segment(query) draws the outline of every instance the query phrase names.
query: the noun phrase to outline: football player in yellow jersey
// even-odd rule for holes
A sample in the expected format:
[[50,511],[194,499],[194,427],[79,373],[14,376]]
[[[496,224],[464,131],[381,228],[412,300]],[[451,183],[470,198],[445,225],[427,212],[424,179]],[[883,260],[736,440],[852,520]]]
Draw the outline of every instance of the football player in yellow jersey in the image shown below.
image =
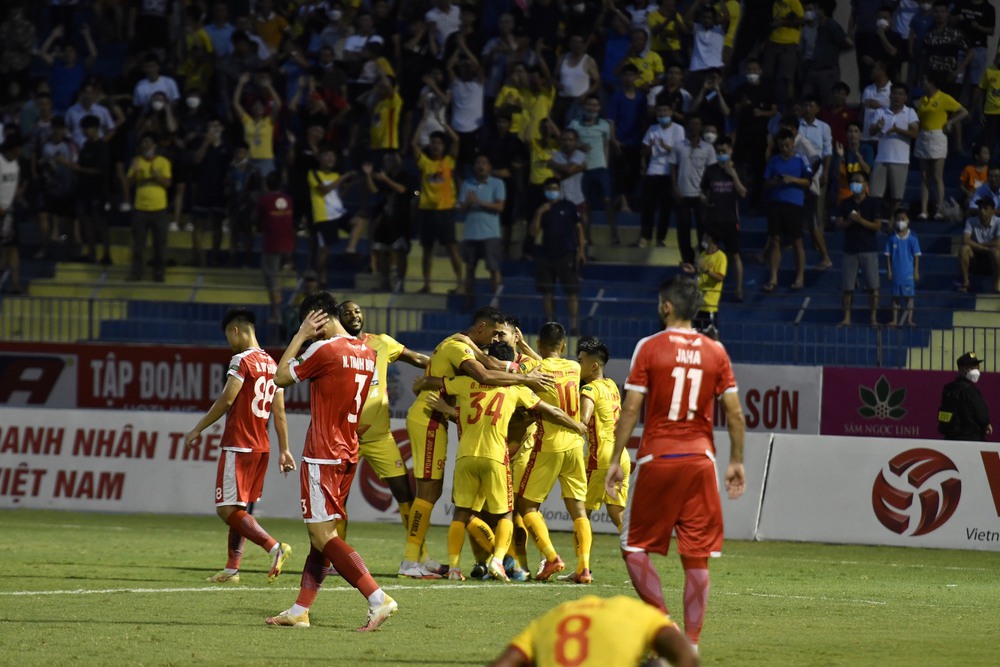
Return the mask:
[[[339,319],[347,333],[363,341],[376,352],[376,369],[366,401],[359,417],[358,431],[359,441],[359,456],[366,458],[378,477],[387,484],[392,495],[397,502],[404,529],[408,531],[410,509],[414,498],[409,482],[409,476],[390,428],[389,401],[386,384],[388,364],[402,361],[419,368],[426,368],[429,359],[427,355],[410,350],[388,335],[364,333],[365,316],[361,306],[352,301],[344,301],[339,308]],[[420,561],[429,569],[443,573],[448,570],[436,562],[429,562],[424,548]],[[338,529],[342,536],[346,534],[347,520]]]
[[[459,565],[465,532],[468,528],[475,541],[479,536],[468,527],[473,518],[473,508],[478,508],[485,516],[487,523],[497,526],[490,548],[491,556],[487,565],[488,574],[498,580],[509,581],[503,562],[511,543],[513,528],[512,518],[513,498],[507,443],[508,425],[516,409],[521,408],[533,411],[537,417],[583,434],[584,426],[559,409],[544,402],[528,388],[522,386],[500,387],[480,384],[466,375],[454,378],[426,378],[426,384],[441,385],[443,395],[455,398],[455,407],[451,408],[440,395],[430,395],[431,405],[456,420],[458,426],[459,440],[453,487],[454,514],[449,530],[449,579],[464,580]],[[489,355],[503,361],[514,361],[514,350],[508,343],[498,341],[489,346]]]
[[[558,478],[566,508],[573,520],[577,559],[577,565],[573,580],[578,583],[590,583],[592,579],[589,564],[592,536],[591,525],[586,515],[585,504],[587,485],[583,451],[584,439],[575,431],[536,420],[533,448],[524,465],[519,464],[513,471],[518,507],[527,531],[543,556],[535,578],[543,581],[566,567],[554,548],[543,517],[539,510],[540,504],[547,498]],[[566,331],[560,323],[548,322],[541,328],[538,345],[541,361],[532,360],[522,365],[522,371],[543,370],[553,375],[554,387],[538,392],[540,398],[551,405],[559,407],[571,417],[579,421],[580,385],[580,364],[561,357],[566,349]]]
[[700,661],[696,652],[672,620],[654,608],[634,598],[623,596],[605,598],[589,595],[559,605],[532,621],[527,628],[514,638],[504,652],[492,663],[490,667],[558,667],[564,665],[579,667],[620,667],[640,665],[650,652],[666,659],[675,667],[697,667]]
[[585,337],[578,342],[577,354],[581,369],[580,419],[587,427],[588,451],[586,468],[587,480],[587,496],[585,507],[589,518],[591,513],[599,509],[602,503],[606,505],[608,514],[615,526],[621,531],[622,515],[626,503],[630,462],[628,452],[623,450],[620,461],[625,477],[619,494],[613,497],[606,494],[604,486],[611,455],[615,445],[614,432],[621,410],[620,392],[614,381],[604,376],[604,370],[609,358],[609,350],[602,340],[592,337]]
[[[410,439],[416,485],[416,498],[412,506],[404,556],[399,569],[399,576],[418,578],[440,578],[439,574],[430,571],[419,563],[420,551],[428,530],[431,512],[443,489],[443,478],[447,448],[447,429],[443,414],[432,409],[427,402],[432,390],[423,390],[411,406],[407,414],[407,428]],[[429,377],[451,377],[466,375],[480,383],[498,386],[525,385],[537,391],[551,386],[551,377],[544,372],[512,373],[513,364],[485,357],[478,358],[474,346],[485,347],[494,341],[504,317],[497,308],[487,307],[475,311],[472,324],[463,334],[457,334],[442,341],[431,354],[425,373]]]

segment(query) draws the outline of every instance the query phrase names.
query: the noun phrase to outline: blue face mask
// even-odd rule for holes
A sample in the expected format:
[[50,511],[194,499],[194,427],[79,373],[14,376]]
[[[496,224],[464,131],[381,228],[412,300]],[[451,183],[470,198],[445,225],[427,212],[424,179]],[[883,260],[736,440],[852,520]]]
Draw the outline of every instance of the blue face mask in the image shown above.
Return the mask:
[[718,154],[717,157],[717,161],[721,163],[725,163],[730,161],[732,157],[728,154]]
[[672,121],[672,117],[668,116],[664,117],[658,117],[657,120],[660,125],[665,127],[670,125]]
[[552,201],[557,201],[560,197],[560,191],[546,190],[544,193],[547,200]]
[[854,195],[863,193],[864,189],[864,184],[859,182],[851,182],[849,186],[850,190]]

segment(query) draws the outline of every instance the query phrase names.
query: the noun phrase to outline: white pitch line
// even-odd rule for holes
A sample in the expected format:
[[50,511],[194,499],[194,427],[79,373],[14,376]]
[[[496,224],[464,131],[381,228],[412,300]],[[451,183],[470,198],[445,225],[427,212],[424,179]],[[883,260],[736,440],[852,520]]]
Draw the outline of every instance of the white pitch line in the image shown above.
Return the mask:
[[[786,557],[779,557],[781,561],[786,561],[832,565],[869,566],[874,567],[908,568],[929,570],[933,569],[951,571],[994,572],[996,568],[932,565],[917,563],[895,563],[889,562],[833,560]],[[725,554],[725,558],[752,560],[768,560],[764,557],[738,554]]]

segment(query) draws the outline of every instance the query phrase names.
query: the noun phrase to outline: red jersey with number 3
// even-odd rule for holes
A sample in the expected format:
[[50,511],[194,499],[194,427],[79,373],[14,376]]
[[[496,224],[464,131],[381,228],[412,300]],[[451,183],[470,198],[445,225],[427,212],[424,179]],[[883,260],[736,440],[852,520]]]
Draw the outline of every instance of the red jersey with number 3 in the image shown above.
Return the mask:
[[367,397],[375,370],[376,354],[371,348],[355,338],[342,335],[315,342],[299,357],[292,359],[289,363],[291,374],[296,382],[310,380],[310,404],[311,420],[307,431],[303,460],[314,463],[356,462],[358,457],[358,440],[357,431],[361,409]]
[[633,354],[629,376],[624,389],[645,394],[646,406],[644,430],[637,456],[704,453],[706,439],[714,453],[713,432],[714,399],[726,392],[738,390],[728,355],[721,344],[708,337],[689,329],[670,328],[639,341]]
[[272,404],[277,388],[274,382],[276,363],[272,357],[261,349],[251,348],[233,356],[229,363],[227,375],[242,381],[242,386],[228,412],[221,442],[223,450],[269,452],[268,421]]

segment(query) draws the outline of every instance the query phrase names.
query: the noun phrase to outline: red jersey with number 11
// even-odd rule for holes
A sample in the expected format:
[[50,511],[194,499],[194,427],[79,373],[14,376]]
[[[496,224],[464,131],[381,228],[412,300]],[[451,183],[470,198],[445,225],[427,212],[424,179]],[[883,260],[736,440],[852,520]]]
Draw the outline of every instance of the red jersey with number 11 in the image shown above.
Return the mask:
[[274,382],[276,363],[272,357],[261,349],[251,348],[232,356],[226,374],[244,383],[227,413],[221,444],[223,449],[235,451],[245,451],[269,452],[268,421],[272,404],[277,388]]
[[728,355],[722,345],[710,338],[692,330],[671,328],[639,341],[633,354],[626,391],[636,391],[646,395],[646,409],[644,431],[637,456],[704,453],[707,442],[714,454],[713,431],[714,399],[724,393],[738,390]]
[[306,462],[331,464],[343,461],[356,462],[358,455],[358,440],[357,431],[361,409],[367,397],[375,369],[376,353],[361,341],[351,337],[341,335],[328,339],[314,342],[302,355],[289,361],[290,372],[296,382],[310,379],[310,406],[311,420],[307,431],[303,457]]

